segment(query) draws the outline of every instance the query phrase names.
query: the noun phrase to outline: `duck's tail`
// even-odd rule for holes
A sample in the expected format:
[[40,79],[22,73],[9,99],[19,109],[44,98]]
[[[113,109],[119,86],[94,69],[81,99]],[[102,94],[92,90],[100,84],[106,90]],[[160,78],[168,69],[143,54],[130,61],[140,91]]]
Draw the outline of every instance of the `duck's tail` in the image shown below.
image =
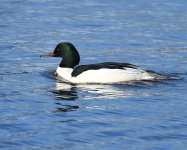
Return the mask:
[[146,70],[148,74],[152,77],[153,77],[153,80],[176,80],[181,79],[179,77],[175,76],[168,75],[155,72],[151,70]]

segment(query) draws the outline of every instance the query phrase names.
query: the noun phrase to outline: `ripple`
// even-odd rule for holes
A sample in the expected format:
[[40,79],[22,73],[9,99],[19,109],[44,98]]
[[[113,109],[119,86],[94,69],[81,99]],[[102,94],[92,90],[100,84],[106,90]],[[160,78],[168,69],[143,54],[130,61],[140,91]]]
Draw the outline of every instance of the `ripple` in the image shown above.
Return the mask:
[[0,76],[9,75],[16,75],[19,74],[17,75],[22,74],[28,74],[30,72],[24,71],[22,72],[6,72],[0,73]]
[[144,140],[151,141],[162,141],[165,140],[163,141],[168,140],[174,140],[178,139],[183,140],[187,140],[187,135],[183,134],[158,134],[158,135],[144,136],[143,136],[139,138]]

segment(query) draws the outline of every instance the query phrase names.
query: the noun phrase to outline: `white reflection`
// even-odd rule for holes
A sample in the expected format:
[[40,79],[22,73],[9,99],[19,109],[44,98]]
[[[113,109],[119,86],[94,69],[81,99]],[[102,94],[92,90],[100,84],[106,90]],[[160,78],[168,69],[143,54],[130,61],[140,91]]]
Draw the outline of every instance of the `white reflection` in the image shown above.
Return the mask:
[[84,99],[94,99],[98,98],[99,99],[103,98],[108,99],[112,99],[120,97],[129,97],[134,95],[136,94],[131,91],[125,90],[123,88],[123,91],[119,89],[119,88],[112,85],[96,84],[87,84],[73,85],[68,83],[58,82],[56,84],[56,90],[58,91],[62,91],[60,92],[61,94],[63,90],[65,92],[69,91],[68,92],[72,91],[74,93],[79,94],[80,97]]

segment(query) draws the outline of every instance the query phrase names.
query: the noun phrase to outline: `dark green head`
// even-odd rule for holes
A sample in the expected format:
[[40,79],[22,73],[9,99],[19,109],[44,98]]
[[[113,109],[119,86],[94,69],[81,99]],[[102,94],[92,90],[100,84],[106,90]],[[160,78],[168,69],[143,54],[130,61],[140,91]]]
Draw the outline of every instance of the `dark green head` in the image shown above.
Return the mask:
[[74,46],[73,44],[66,42],[61,42],[63,43],[59,43],[56,47],[52,53],[50,53],[42,55],[40,56],[47,56],[58,57],[62,58],[62,60],[59,66],[62,67],[70,68],[74,68],[75,66],[79,64],[80,60],[80,57],[78,52]]

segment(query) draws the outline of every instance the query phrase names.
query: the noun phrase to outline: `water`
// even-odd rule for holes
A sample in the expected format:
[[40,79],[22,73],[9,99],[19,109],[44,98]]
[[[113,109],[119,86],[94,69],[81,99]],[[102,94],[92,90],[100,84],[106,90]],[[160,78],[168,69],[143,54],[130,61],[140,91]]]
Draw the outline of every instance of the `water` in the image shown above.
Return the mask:
[[[140,1],[136,0],[132,1],[92,0],[69,1],[65,0],[30,0],[26,1],[16,0],[1,0],[0,9],[0,78],[1,82],[0,91],[0,149],[4,150],[67,149],[76,149],[80,150],[85,149],[93,150],[97,149],[136,150],[151,150],[155,149],[172,150],[186,150],[187,142],[187,96],[186,92],[187,88],[187,23],[187,2],[183,0],[172,1],[166,0],[149,1],[145,0]],[[54,78],[53,73],[61,59],[51,58],[40,58],[39,55],[53,50],[56,45],[62,41],[68,41],[75,44],[81,55],[81,64],[93,63],[107,61],[113,61],[133,63],[146,69],[150,69],[162,74],[178,78],[175,80],[166,80],[151,82],[141,82],[110,85],[72,85],[61,82]]]

